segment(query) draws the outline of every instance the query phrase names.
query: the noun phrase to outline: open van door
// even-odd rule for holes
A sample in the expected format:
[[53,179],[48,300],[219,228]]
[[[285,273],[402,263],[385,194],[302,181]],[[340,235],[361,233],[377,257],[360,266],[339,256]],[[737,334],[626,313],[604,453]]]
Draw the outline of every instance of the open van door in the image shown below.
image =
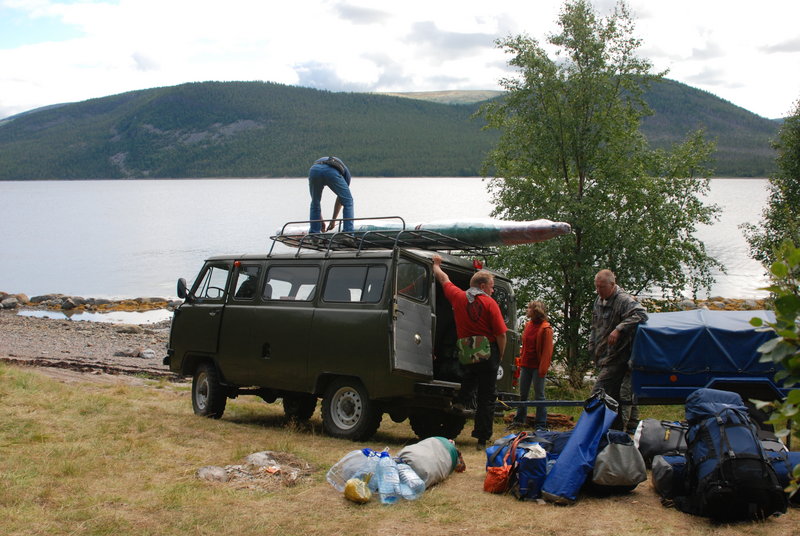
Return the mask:
[[400,371],[433,378],[433,335],[435,331],[435,318],[432,301],[436,298],[433,292],[433,279],[428,259],[396,248],[394,255],[394,261],[392,315],[392,367],[394,371]]

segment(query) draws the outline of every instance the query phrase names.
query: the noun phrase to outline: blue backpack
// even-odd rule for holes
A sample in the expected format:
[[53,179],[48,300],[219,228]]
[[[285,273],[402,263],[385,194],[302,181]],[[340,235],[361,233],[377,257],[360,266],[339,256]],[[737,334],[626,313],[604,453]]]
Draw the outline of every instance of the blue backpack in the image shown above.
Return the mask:
[[758,438],[757,430],[750,420],[746,408],[740,396],[735,393],[710,389],[699,389],[686,398],[686,418],[688,422],[684,496],[674,497],[675,505],[684,512],[708,517],[715,521],[759,520],[786,512],[787,498],[777,479],[775,472]]

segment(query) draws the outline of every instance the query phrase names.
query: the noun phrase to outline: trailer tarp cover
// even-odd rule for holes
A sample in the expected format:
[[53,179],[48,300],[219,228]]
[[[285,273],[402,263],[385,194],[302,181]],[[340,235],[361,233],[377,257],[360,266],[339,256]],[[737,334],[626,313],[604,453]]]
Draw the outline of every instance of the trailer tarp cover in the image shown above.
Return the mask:
[[759,363],[761,356],[757,350],[760,345],[776,336],[773,331],[758,331],[749,322],[752,317],[759,317],[766,321],[774,322],[774,312],[761,310],[747,311],[716,311],[704,309],[659,313],[649,313],[648,321],[638,326],[632,352],[633,369],[651,372],[668,372],[690,374],[713,372],[718,373],[763,375],[776,368],[773,363]]

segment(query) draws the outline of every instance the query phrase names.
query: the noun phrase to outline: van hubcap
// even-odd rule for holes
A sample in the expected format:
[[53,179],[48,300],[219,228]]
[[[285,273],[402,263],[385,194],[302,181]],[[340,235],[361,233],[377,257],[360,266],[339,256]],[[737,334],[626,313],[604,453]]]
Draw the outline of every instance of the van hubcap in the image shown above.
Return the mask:
[[332,401],[332,417],[337,426],[343,429],[349,429],[357,425],[362,415],[364,409],[361,398],[355,390],[349,387],[343,387],[334,394]]
[[206,408],[208,402],[209,390],[209,384],[207,375],[203,373],[198,379],[197,386],[195,394],[195,400],[197,404],[198,408],[202,409]]

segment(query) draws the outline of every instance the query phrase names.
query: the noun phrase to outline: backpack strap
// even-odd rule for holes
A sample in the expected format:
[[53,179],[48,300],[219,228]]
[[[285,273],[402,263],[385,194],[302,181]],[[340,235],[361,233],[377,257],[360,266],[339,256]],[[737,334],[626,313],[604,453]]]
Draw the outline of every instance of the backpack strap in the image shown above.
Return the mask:
[[518,434],[510,445],[509,449],[504,458],[504,466],[510,457],[509,465],[514,466],[516,459],[516,451],[519,443],[523,438],[527,436],[527,432],[523,431]]

